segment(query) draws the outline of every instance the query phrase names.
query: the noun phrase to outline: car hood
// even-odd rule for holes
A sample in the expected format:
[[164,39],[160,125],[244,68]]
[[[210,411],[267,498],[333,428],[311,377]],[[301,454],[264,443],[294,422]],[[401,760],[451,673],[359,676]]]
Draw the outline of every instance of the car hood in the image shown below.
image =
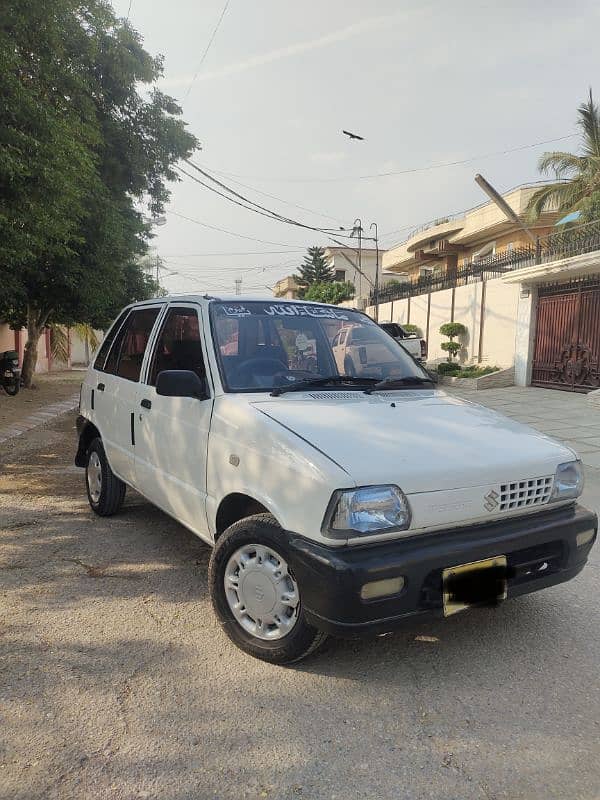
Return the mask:
[[436,390],[402,390],[368,395],[354,391],[316,391],[311,393],[285,394],[275,399],[252,401],[256,410],[289,429],[327,456],[347,473],[350,479],[347,485],[397,484],[408,494],[470,487],[553,474],[558,464],[576,457],[572,450],[528,426],[516,422],[494,411]]

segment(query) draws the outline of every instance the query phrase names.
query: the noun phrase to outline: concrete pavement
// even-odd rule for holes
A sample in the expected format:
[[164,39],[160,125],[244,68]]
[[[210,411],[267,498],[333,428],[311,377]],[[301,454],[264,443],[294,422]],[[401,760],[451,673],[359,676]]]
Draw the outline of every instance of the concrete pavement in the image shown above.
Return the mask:
[[[440,798],[462,800],[598,799],[600,782],[600,638],[598,550],[585,571],[573,582],[507,603],[494,610],[478,610],[444,621],[417,625],[376,641],[330,642],[324,651],[295,668],[281,669],[251,659],[233,647],[215,622],[207,592],[208,547],[131,491],[120,515],[103,521],[89,512],[81,472],[71,465],[75,446],[72,414],[4,443],[0,463],[0,794],[1,800],[94,800],[252,798],[331,800]],[[562,395],[501,389],[475,397],[516,416],[544,411],[571,416]],[[588,466],[585,503],[600,511],[600,469]]]

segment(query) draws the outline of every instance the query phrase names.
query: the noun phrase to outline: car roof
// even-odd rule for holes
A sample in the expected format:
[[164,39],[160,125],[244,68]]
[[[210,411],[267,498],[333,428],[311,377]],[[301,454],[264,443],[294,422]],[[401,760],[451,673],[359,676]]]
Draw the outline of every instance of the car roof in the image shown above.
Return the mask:
[[[331,304],[323,303],[315,301],[282,299],[266,295],[237,295],[233,293],[184,293],[163,296],[133,303],[127,307],[136,307],[154,303],[188,302],[209,303],[213,301],[222,302],[240,303],[249,302],[268,302],[278,305],[316,305],[329,307],[340,308]],[[343,307],[347,310],[355,311],[358,309]]]

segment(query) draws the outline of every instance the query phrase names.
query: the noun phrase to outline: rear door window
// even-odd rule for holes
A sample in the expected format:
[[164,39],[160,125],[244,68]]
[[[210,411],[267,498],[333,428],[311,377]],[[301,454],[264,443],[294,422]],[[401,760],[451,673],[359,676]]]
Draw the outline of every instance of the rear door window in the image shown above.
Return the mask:
[[150,335],[157,317],[160,311],[160,307],[133,310],[125,323],[115,338],[106,363],[104,371],[132,381],[139,381],[142,363]]

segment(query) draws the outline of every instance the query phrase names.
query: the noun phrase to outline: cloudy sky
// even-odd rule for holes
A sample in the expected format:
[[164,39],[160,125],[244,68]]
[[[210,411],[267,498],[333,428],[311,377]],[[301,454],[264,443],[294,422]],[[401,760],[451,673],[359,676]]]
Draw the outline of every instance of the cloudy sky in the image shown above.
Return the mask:
[[[193,160],[260,204],[315,227],[351,226],[355,218],[378,223],[383,248],[403,239],[409,229],[424,221],[473,206],[485,199],[472,179],[479,170],[500,190],[539,178],[535,162],[544,149],[576,149],[576,109],[591,84],[600,98],[599,4],[593,0],[528,0],[480,1],[356,0],[228,0],[168,0],[113,0],[117,15],[129,16],[151,53],[165,55],[165,76],[160,88],[180,100],[186,120],[204,147]],[[243,291],[260,291],[296,268],[307,245],[329,243],[326,236],[272,221],[227,202],[188,179],[174,186],[166,225],[157,230],[156,247],[170,271],[163,279],[169,291],[233,290],[235,278],[241,278]],[[351,141],[341,134],[342,128],[362,134],[366,141]],[[203,54],[224,9],[222,20],[203,62]],[[433,168],[437,165],[466,160],[470,163]],[[564,137],[560,142],[523,147]]]

